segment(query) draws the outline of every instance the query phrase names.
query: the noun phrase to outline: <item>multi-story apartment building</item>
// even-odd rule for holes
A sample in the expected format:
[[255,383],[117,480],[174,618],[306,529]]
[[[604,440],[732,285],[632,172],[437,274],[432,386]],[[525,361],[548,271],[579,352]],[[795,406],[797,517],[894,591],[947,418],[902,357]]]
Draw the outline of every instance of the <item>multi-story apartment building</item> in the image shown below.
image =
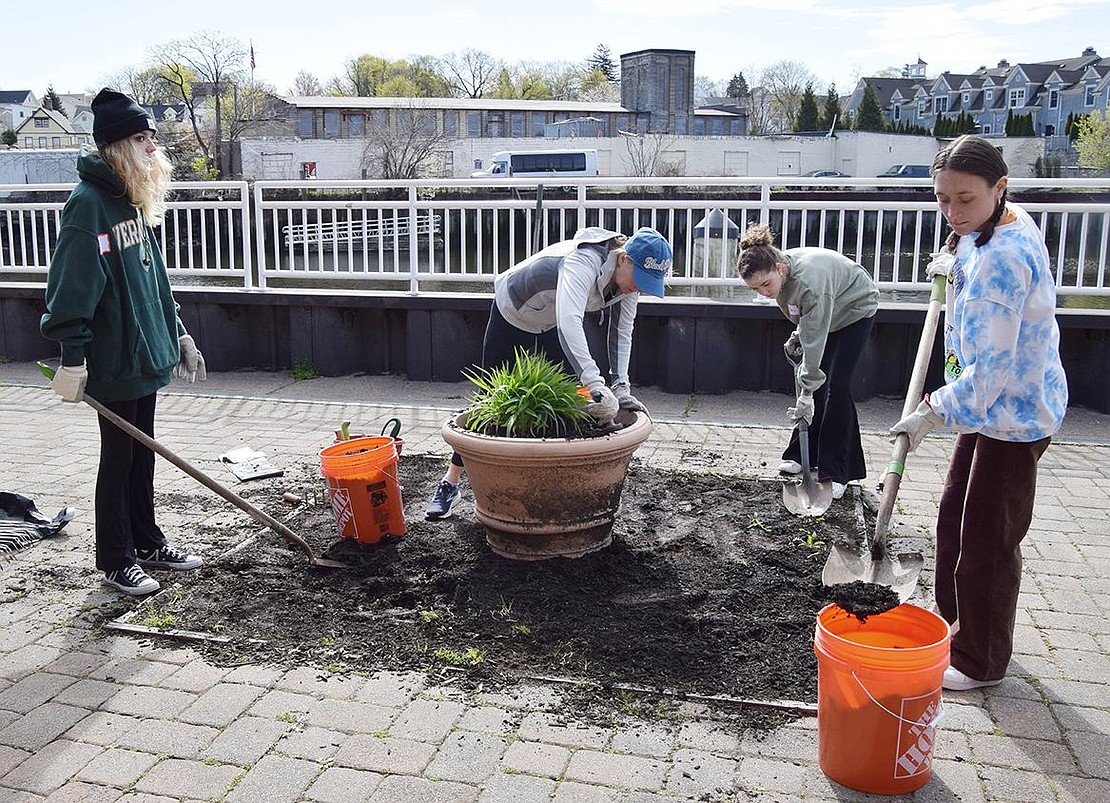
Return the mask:
[[1008,117],[1029,115],[1034,135],[1045,137],[1047,150],[1066,149],[1068,142],[1065,129],[1069,119],[1096,111],[1106,113],[1110,99],[1110,58],[1101,57],[1093,47],[1087,47],[1080,56],[1038,62],[1011,64],[1004,59],[991,68],[982,67],[970,74],[955,74],[947,71],[928,79],[924,60],[906,67],[901,78],[869,77],[860,80],[847,103],[848,114],[857,115],[867,85],[872,87],[886,123],[914,125],[933,131],[940,118],[954,119],[963,114],[971,116],[983,136],[1004,136]]

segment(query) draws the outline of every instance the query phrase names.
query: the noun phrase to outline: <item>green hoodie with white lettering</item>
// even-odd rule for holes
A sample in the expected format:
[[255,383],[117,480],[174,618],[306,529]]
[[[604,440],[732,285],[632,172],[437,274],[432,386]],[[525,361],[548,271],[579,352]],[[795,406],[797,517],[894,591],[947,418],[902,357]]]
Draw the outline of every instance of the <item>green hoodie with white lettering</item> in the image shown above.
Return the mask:
[[83,145],[77,161],[80,180],[67,201],[61,215],[61,225],[47,275],[46,312],[39,323],[42,336],[60,343],[62,365],[77,366],[86,361],[88,372],[87,393],[98,400],[108,402],[141,398],[168,384],[179,358],[178,337],[185,333],[172,295],[168,275],[154,233],[128,198],[120,177],[93,149]]

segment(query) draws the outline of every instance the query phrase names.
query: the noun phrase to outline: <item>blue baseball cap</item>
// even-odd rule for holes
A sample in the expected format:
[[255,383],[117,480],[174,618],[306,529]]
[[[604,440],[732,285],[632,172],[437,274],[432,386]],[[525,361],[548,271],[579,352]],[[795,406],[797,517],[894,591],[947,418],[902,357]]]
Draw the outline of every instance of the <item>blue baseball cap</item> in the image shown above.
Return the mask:
[[625,244],[625,250],[633,263],[633,277],[639,291],[652,296],[663,297],[665,292],[664,285],[665,276],[670,272],[673,262],[673,251],[666,239],[657,231],[649,227],[640,227]]

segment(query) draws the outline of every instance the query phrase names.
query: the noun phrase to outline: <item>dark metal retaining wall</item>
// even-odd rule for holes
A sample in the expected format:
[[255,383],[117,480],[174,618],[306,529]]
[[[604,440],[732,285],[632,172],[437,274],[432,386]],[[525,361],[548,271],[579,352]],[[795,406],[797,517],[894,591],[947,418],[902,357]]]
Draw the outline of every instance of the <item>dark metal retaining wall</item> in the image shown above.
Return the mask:
[[[321,375],[334,376],[361,372],[403,374],[414,381],[459,381],[461,369],[478,362],[490,302],[487,298],[455,295],[389,296],[346,296],[269,292],[256,294],[183,288],[176,291],[182,318],[201,346],[210,370],[284,370],[300,363],[312,364]],[[780,349],[790,327],[775,307],[746,304],[645,300],[640,303],[631,371],[634,384],[653,385],[669,393],[724,393],[735,389],[791,392],[792,376]],[[861,400],[876,396],[904,396],[925,312],[924,304],[882,306],[856,378],[855,394]],[[1073,404],[1110,413],[1110,312],[1061,310],[1062,348]],[[8,288],[0,293],[0,358],[22,361],[56,356],[57,348],[39,335],[38,320],[43,311],[41,290]],[[939,334],[926,385],[930,389],[941,383],[941,351]],[[588,333],[600,344],[602,329]]]

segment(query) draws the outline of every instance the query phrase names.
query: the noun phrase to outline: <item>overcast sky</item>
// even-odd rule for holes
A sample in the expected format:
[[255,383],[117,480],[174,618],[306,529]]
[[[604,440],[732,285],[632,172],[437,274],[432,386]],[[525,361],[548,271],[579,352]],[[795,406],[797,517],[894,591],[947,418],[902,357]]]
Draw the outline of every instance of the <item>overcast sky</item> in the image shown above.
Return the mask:
[[0,50],[0,90],[30,89],[40,98],[49,83],[60,93],[99,89],[107,77],[128,66],[145,66],[159,45],[207,29],[254,45],[257,78],[287,93],[300,69],[314,74],[324,84],[342,72],[344,62],[363,53],[394,59],[478,49],[504,62],[582,62],[604,43],[616,61],[621,53],[651,48],[694,50],[696,75],[724,82],[741,70],[751,84],[761,70],[780,60],[802,62],[818,79],[819,94],[832,82],[844,94],[862,77],[924,59],[930,76],[945,70],[962,74],[1007,58],[1012,63],[1078,56],[1087,45],[1110,56],[1110,2],[1104,0],[966,0],[959,2],[815,0],[499,0],[416,0],[327,0],[320,2],[281,0],[150,0],[138,3],[10,0],[3,11],[5,34]]

